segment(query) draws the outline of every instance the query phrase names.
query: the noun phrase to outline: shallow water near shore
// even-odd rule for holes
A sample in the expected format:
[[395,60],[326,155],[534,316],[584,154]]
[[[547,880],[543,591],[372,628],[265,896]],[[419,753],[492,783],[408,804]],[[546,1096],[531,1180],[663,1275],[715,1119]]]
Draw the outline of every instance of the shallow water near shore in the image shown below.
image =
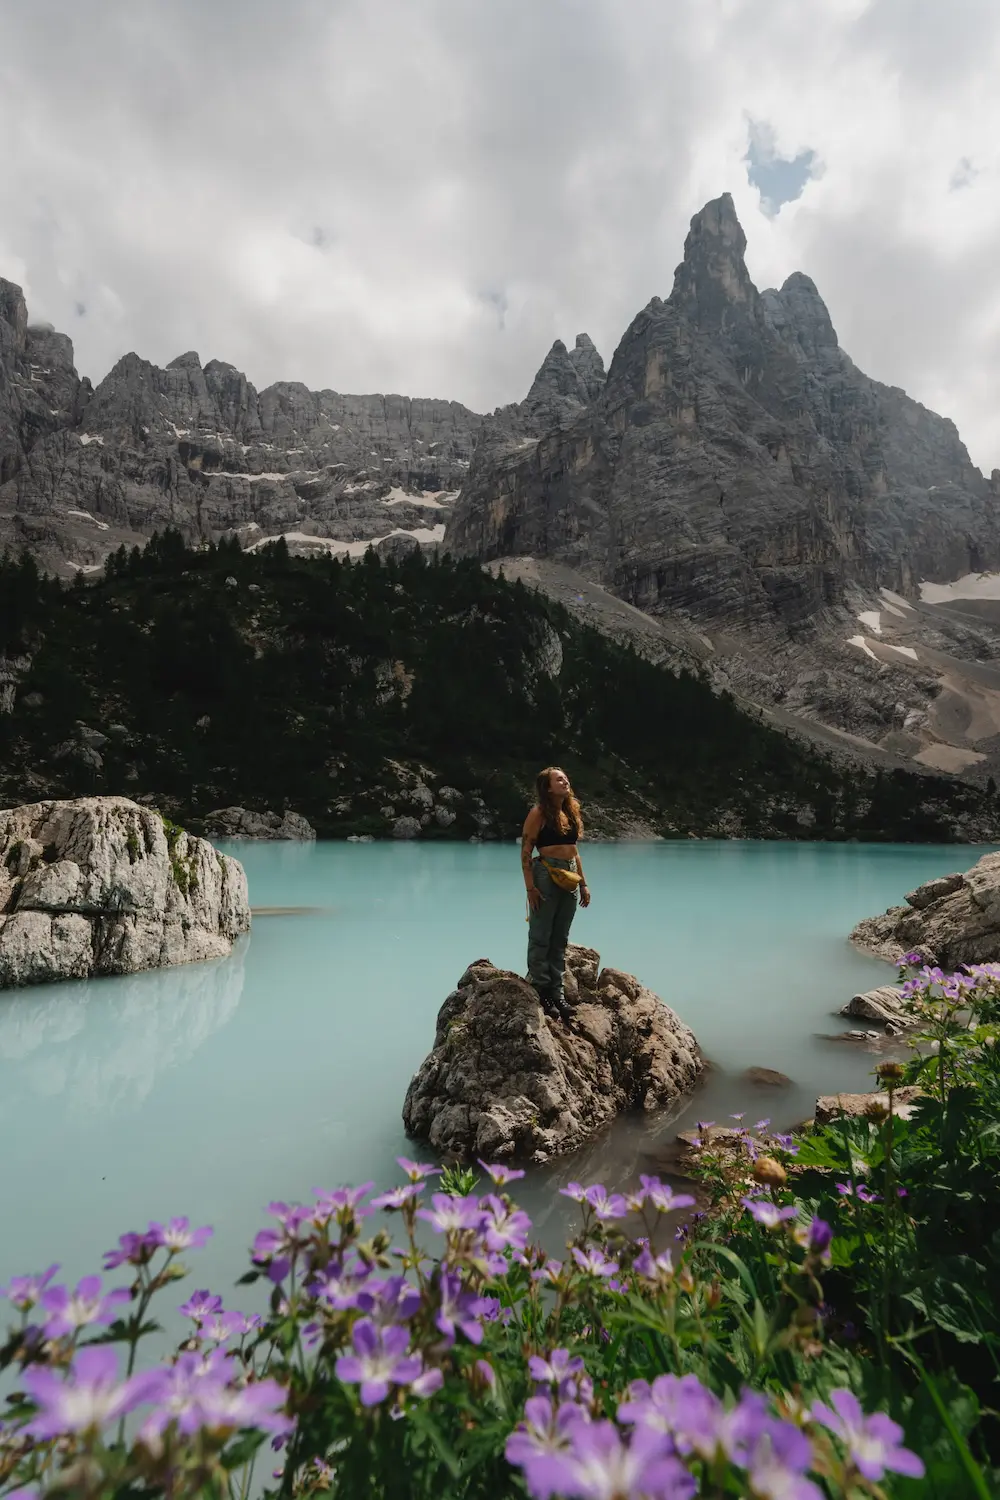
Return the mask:
[[[381,1186],[398,1182],[397,1154],[424,1155],[406,1140],[399,1115],[408,1081],[432,1043],[436,1011],[468,963],[478,957],[524,972],[526,931],[516,845],[352,845],[222,844],[245,863],[257,918],[231,960],[109,980],[48,986],[0,996],[0,1124],[3,1128],[0,1281],[58,1259],[71,1277],[93,1271],[120,1232],[180,1213],[217,1228],[213,1242],[191,1258],[195,1284],[227,1293],[246,1266],[246,1249],[270,1199],[304,1198],[315,1188],[375,1179]],[[892,969],[853,950],[846,937],[856,920],[896,903],[920,881],[974,864],[984,847],[694,842],[593,845],[585,852],[594,905],[577,916],[572,937],[599,950],[605,963],[636,973],[691,1025],[713,1067],[701,1089],[675,1115],[622,1121],[581,1154],[531,1172],[519,1195],[548,1238],[557,1238],[567,1206],[552,1190],[576,1175],[618,1186],[651,1165],[680,1128],[740,1111],[784,1127],[810,1116],[818,1093],[869,1088],[873,1055],[822,1036],[854,1025],[833,1014],[854,992],[891,979]],[[785,1090],[761,1089],[740,1077],[750,1065],[778,1069],[793,1081]]]

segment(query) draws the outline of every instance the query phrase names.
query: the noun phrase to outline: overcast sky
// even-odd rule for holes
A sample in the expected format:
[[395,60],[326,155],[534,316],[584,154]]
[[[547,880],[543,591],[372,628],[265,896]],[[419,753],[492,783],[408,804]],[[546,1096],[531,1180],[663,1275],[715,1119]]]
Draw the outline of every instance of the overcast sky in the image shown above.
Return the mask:
[[0,0],[0,274],[24,284],[31,314],[73,335],[80,370],[98,380],[130,348],[161,364],[188,348],[241,366],[259,387],[281,378],[357,393],[375,391],[451,397],[482,411],[522,396],[552,340],[588,330],[608,362],[628,322],[653,294],[668,295],[690,217],[708,199],[730,190],[749,240],[748,267],[761,288],[803,269],[819,284],[844,346],[861,367],[956,420],[975,460],[988,471],[1000,461],[1000,4],[990,0]]

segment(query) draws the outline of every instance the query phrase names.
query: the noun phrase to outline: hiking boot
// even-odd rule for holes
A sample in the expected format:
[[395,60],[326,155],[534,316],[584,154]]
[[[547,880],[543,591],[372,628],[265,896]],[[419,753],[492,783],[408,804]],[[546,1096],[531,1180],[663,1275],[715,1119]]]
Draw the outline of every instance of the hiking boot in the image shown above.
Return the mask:
[[566,999],[564,995],[554,995],[550,995],[550,1002],[556,1015],[568,1026],[573,1025],[574,1015],[573,1008]]

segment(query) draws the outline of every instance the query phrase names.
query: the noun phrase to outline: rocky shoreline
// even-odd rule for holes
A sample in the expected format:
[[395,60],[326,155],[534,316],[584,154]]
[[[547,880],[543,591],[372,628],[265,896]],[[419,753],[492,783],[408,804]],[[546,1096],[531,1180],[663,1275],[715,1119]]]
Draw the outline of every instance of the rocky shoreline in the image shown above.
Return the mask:
[[906,895],[904,905],[889,908],[884,914],[862,920],[852,931],[850,940],[863,950],[894,964],[908,953],[917,953],[925,962],[953,970],[966,963],[990,962],[1000,959],[1000,854],[986,854],[969,870],[935,878]]

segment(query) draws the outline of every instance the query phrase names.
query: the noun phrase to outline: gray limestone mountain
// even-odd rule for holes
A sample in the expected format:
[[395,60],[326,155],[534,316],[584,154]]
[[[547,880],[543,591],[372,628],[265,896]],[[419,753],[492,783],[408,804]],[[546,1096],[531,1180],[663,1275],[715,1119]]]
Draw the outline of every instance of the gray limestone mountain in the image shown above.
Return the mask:
[[[1000,768],[1000,587],[979,587],[974,574],[1000,570],[1000,470],[987,479],[973,466],[953,424],[862,373],[840,348],[830,316],[812,280],[796,272],[777,290],[757,291],[746,269],[744,233],[727,194],[695,215],[669,299],[653,298],[628,328],[607,371],[588,335],[551,347],[525,399],[482,418],[457,403],[390,396],[346,396],[285,381],[258,392],[234,366],[184,353],[164,369],[127,354],[95,389],[76,375],[69,338],[29,323],[21,289],[0,279],[0,547],[26,548],[63,576],[99,568],[107,553],[175,525],[191,542],[235,534],[248,547],[281,533],[298,552],[377,550],[381,556],[441,545],[547,590],[587,620],[669,664],[699,667],[770,721],[836,753],[890,768],[913,765],[985,778]],[[0,699],[18,666],[0,661]]]
[[843,741],[952,771],[983,763],[1000,747],[1000,672],[988,663],[1000,655],[1000,605],[947,611],[925,605],[919,585],[1000,568],[1000,472],[988,480],[972,464],[953,423],[863,374],[840,348],[827,309],[808,276],[792,274],[780,290],[756,291],[743,260],[746,240],[727,194],[695,215],[669,299],[654,297],[626,331],[605,380],[572,381],[573,357],[557,344],[524,403],[487,420],[445,538],[450,551],[487,560],[527,558],[568,570],[669,626],[675,660],[702,659],[719,682],[793,723],[852,737]]
[[349,396],[283,381],[258,392],[234,366],[186,352],[162,370],[132,353],[123,357],[95,390],[74,369],[72,344],[66,336],[30,325],[21,289],[0,279],[0,547],[26,548],[63,575],[96,567],[118,545],[140,543],[169,524],[194,541],[236,534],[246,546],[283,533],[296,550],[363,550],[367,543],[402,533],[419,545],[439,542],[452,500],[465,478],[481,417],[456,402],[390,396]]

